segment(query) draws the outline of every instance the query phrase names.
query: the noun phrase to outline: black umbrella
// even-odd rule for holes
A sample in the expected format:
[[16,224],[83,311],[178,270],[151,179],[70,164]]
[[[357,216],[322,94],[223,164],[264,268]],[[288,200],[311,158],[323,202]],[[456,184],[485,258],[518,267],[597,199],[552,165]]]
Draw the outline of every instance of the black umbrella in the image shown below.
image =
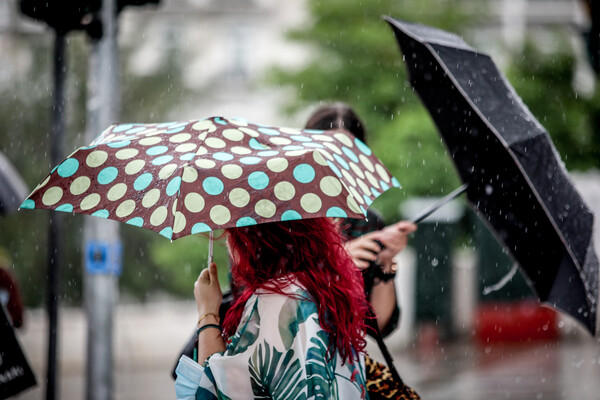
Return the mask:
[[0,214],[7,214],[17,210],[20,205],[30,192],[20,175],[6,157],[0,152]]
[[468,184],[467,197],[470,204],[506,247],[525,273],[527,279],[541,301],[567,312],[583,323],[592,334],[596,333],[599,267],[592,240],[593,216],[574,187],[548,134],[523,103],[489,56],[476,51],[456,35],[430,27],[400,21],[385,17],[393,28],[410,75],[410,81],[433,118],[446,145],[462,180]]

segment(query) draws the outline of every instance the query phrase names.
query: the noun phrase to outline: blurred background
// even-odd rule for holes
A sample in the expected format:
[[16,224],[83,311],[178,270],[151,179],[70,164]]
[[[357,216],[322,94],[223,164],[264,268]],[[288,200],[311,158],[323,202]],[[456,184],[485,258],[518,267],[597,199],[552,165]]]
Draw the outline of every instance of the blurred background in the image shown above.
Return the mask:
[[[212,116],[239,116],[258,123],[302,127],[311,111],[324,102],[343,101],[353,106],[366,124],[370,146],[403,185],[403,190],[386,192],[374,205],[389,223],[413,216],[427,204],[460,186],[459,178],[430,117],[409,84],[404,63],[392,32],[380,16],[384,15],[433,26],[459,34],[471,46],[490,55],[549,134],[588,205],[600,213],[600,160],[599,15],[591,0],[384,0],[367,2],[356,0],[162,0],[125,8],[118,15],[119,84],[120,104],[117,122],[144,122],[181,121]],[[459,199],[421,223],[407,250],[399,256],[400,270],[396,279],[402,307],[401,328],[387,340],[405,370],[414,370],[403,354],[420,348],[438,356],[449,343],[480,345],[485,350],[490,343],[553,343],[590,341],[589,335],[565,316],[539,306],[521,273],[510,274],[513,262],[478,217]],[[118,279],[115,349],[117,370],[137,373],[152,364],[161,366],[159,381],[164,382],[164,392],[147,389],[146,398],[172,394],[168,373],[195,322],[192,284],[206,263],[208,249],[205,237],[186,237],[171,243],[155,233],[122,224],[119,229],[123,252],[122,269]],[[50,159],[53,82],[54,30],[20,13],[18,1],[0,1],[0,149],[32,190],[54,166]],[[0,217],[0,260],[18,280],[26,308],[25,323],[18,335],[43,386],[46,324],[43,312],[48,280],[48,211],[21,211]],[[60,343],[61,389],[83,394],[82,370],[85,360],[83,237],[84,217],[76,215],[64,219],[59,303],[61,308]],[[66,34],[64,157],[87,142],[84,137],[89,83],[90,35],[81,29]],[[130,392],[118,378],[115,398],[140,398],[139,391]],[[420,392],[426,391],[425,377],[407,372]],[[224,247],[217,243],[217,264],[228,265]],[[141,391],[147,378],[132,374],[128,379]],[[39,388],[26,394],[32,398],[40,396]],[[460,352],[462,359],[473,355],[468,351]]]

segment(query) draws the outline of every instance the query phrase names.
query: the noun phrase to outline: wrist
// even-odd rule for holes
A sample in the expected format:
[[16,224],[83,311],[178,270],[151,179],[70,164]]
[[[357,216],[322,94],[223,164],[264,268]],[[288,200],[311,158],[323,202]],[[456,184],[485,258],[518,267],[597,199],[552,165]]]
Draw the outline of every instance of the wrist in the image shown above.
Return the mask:
[[197,327],[199,328],[205,325],[212,324],[220,324],[220,317],[218,313],[212,312],[207,312],[205,313],[201,313],[197,322]]

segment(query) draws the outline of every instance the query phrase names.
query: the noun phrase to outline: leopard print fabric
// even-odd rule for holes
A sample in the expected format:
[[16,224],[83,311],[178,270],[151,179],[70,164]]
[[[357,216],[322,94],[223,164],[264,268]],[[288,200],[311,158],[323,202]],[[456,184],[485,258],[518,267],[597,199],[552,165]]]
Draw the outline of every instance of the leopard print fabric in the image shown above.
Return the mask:
[[389,368],[383,364],[378,362],[367,356],[365,358],[366,365],[367,387],[370,400],[383,400],[387,399],[400,400],[421,400],[420,396],[411,388],[404,384],[400,384],[394,380]]

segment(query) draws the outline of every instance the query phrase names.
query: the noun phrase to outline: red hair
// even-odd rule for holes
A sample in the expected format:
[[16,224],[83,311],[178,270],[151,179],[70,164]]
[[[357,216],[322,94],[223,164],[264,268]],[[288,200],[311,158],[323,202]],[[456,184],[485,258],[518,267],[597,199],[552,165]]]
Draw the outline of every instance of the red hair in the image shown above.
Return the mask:
[[292,274],[300,285],[304,287],[318,307],[319,323],[329,336],[329,356],[336,349],[344,361],[349,361],[365,349],[365,320],[368,308],[364,293],[362,277],[344,247],[337,225],[327,217],[313,219],[261,224],[249,227],[227,229],[227,241],[232,258],[232,272],[233,284],[243,288],[243,292],[228,312],[223,323],[224,333],[228,336],[233,335],[240,321],[245,304],[254,291],[261,288],[288,296],[281,287],[272,284],[273,280]]

